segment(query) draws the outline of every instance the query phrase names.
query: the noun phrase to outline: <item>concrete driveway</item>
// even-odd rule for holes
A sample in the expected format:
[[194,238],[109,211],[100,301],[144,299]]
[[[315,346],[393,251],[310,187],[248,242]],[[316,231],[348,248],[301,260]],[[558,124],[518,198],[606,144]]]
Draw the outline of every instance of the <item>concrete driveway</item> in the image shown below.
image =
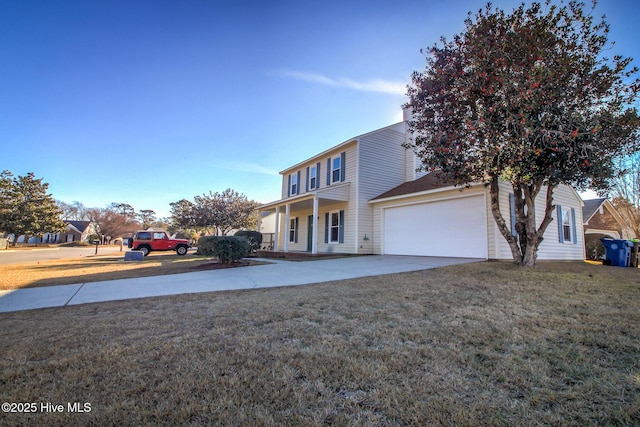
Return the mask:
[[119,300],[191,293],[262,288],[298,285],[428,269],[450,265],[482,261],[478,259],[398,256],[363,256],[337,259],[296,262],[279,260],[264,260],[272,263],[266,265],[149,277],[47,287],[0,291],[0,312],[5,312]]

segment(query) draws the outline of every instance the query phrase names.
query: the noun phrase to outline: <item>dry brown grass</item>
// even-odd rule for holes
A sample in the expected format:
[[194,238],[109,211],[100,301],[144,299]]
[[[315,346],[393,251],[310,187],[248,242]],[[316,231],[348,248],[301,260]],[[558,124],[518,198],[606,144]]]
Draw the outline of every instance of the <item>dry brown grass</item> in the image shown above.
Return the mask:
[[0,265],[0,290],[94,282],[98,281],[174,274],[190,272],[205,269],[213,263],[211,259],[190,254],[183,256],[177,256],[174,252],[166,253],[157,252],[151,254],[142,261],[124,261],[123,253],[99,256],[35,262]]
[[475,263],[432,270],[297,287],[175,296],[1,314],[0,393],[4,402],[91,402],[90,414],[0,414],[1,425],[269,425],[337,426],[402,425],[640,425],[640,270],[572,263],[546,263],[526,271],[507,263]]

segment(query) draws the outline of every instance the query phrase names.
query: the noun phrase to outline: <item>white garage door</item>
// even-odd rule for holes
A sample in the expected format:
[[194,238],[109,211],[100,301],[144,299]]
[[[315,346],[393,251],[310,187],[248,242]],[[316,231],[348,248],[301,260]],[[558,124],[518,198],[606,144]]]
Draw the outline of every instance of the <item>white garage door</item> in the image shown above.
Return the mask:
[[435,256],[487,258],[487,240],[486,217],[484,195],[474,196],[441,201],[388,208],[384,210],[383,252],[387,254],[400,255]]

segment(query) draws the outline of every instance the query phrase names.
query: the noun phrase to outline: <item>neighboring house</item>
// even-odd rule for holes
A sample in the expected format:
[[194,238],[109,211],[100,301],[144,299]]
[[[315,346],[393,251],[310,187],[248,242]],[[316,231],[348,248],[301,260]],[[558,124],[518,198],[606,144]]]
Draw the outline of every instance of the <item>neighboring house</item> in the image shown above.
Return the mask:
[[[85,221],[65,220],[64,222],[66,225],[65,231],[54,233],[55,232],[46,233],[41,237],[30,236],[27,241],[27,243],[64,243],[78,241],[87,241],[90,235],[95,234],[95,226],[89,221]],[[17,243],[25,243],[26,236],[22,235],[17,238]]]
[[[499,231],[492,216],[488,188],[481,184],[462,190],[440,181],[435,173],[415,172],[420,164],[413,151],[402,146],[408,137],[407,125],[404,121],[348,140],[282,171],[282,199],[259,206],[260,217],[274,215],[275,224],[273,251],[305,251],[313,253],[385,254],[433,256],[470,257],[485,259],[512,259],[508,244]],[[539,248],[538,259],[556,259],[569,260],[584,259],[584,235],[582,229],[582,200],[572,187],[560,186],[554,191],[554,203],[559,206]],[[510,185],[504,182],[501,186],[501,209],[506,221],[511,217]],[[544,193],[537,200],[536,216],[539,224],[544,214]]]
[[614,239],[628,239],[633,237],[633,231],[626,228],[620,216],[610,202],[605,198],[598,198],[596,199],[584,200],[583,215],[584,222],[583,226],[585,235],[605,235]]
[[613,205],[605,198],[596,198],[598,199],[585,200],[583,210],[583,223],[585,247],[586,254],[588,258],[596,260],[602,259],[605,254],[605,249],[601,242],[601,238],[628,239],[634,237],[634,231],[624,226],[624,222]]
[[77,241],[88,241],[90,236],[96,233],[95,227],[91,221],[87,221],[65,220],[64,222],[67,224],[64,232],[58,234],[58,243],[72,242]]

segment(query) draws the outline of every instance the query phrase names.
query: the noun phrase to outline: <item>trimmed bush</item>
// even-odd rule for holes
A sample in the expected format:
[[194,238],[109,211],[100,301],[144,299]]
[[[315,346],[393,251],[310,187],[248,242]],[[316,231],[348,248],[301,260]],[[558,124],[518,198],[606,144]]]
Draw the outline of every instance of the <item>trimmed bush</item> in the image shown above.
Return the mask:
[[215,243],[220,237],[218,236],[203,236],[198,239],[197,244],[197,254],[205,256],[213,256],[213,251]]
[[223,263],[229,264],[233,262],[238,261],[244,257],[249,253],[249,242],[245,237],[227,236],[207,236],[199,238],[198,242],[198,252],[202,255],[216,257]]
[[245,237],[249,241],[250,249],[251,253],[253,253],[260,249],[260,245],[262,244],[263,238],[262,233],[256,231],[242,230],[235,233],[235,236],[240,237]]

